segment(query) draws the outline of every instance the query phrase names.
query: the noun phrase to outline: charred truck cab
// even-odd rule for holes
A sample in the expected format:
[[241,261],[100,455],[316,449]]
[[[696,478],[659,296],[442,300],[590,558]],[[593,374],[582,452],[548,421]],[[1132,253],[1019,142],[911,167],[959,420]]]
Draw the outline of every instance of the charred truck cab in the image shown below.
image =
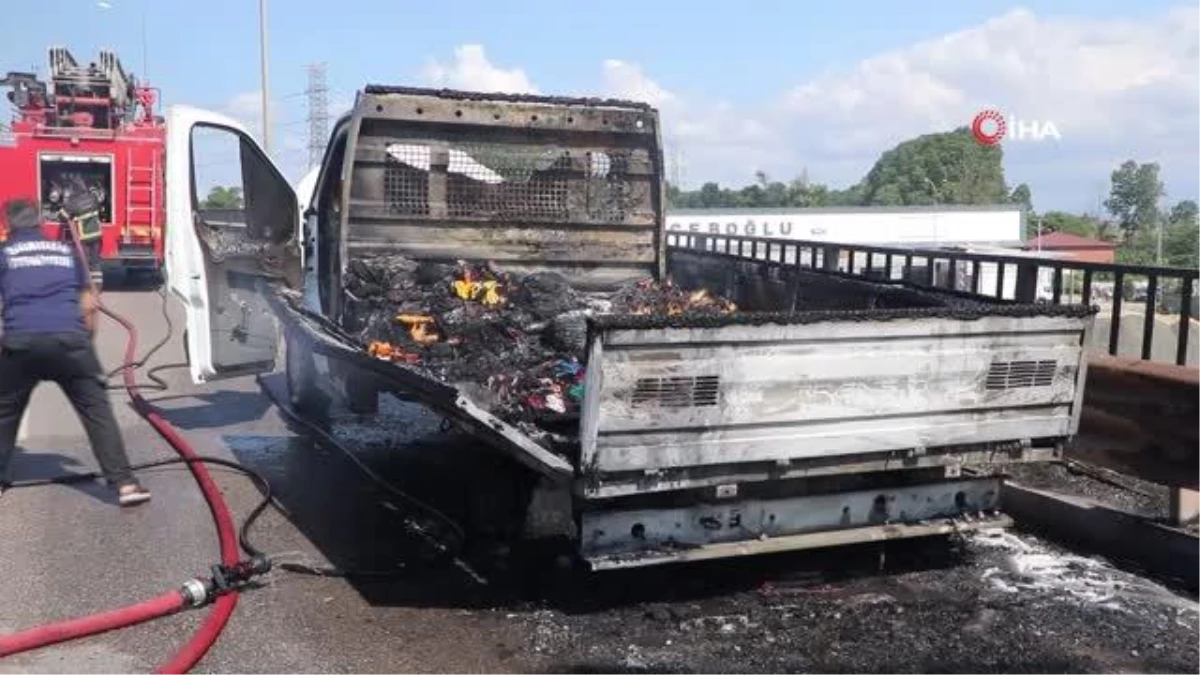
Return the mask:
[[[522,526],[527,538],[569,536],[594,570],[941,534],[1003,524],[997,478],[963,470],[966,465],[1051,460],[1078,428],[1091,311],[1081,307],[1029,306],[956,294],[931,294],[897,283],[870,283],[758,261],[735,261],[701,251],[668,251],[664,237],[663,165],[658,113],[646,105],[619,101],[483,94],[371,86],[359,93],[354,110],[337,123],[321,166],[297,196],[243,128],[229,118],[179,106],[168,112],[168,264],[171,289],[186,305],[191,376],[199,382],[274,369],[279,342],[286,342],[285,366],[292,403],[315,416],[337,396],[358,413],[372,413],[381,392],[421,403],[519,463],[537,480]],[[490,263],[516,275],[552,273],[580,293],[598,293],[668,276],[684,289],[706,288],[736,302],[738,310],[720,315],[599,311],[587,317],[578,413],[555,442],[496,411],[474,382],[449,382],[412,363],[384,360],[368,353],[359,302],[344,280],[355,263],[381,254],[425,264]],[[197,197],[214,184],[240,186],[245,207],[222,214],[205,213]],[[224,174],[200,178],[203,167],[221,165]]]

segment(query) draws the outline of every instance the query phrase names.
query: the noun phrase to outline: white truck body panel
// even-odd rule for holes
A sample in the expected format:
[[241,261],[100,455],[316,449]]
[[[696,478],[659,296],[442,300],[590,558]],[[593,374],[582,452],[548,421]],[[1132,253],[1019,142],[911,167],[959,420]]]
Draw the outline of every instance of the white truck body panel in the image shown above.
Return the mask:
[[581,465],[604,473],[754,462],[789,462],[798,459],[1066,436],[1076,432],[1084,318],[986,316],[970,322],[948,317],[697,328],[601,330],[590,351]]

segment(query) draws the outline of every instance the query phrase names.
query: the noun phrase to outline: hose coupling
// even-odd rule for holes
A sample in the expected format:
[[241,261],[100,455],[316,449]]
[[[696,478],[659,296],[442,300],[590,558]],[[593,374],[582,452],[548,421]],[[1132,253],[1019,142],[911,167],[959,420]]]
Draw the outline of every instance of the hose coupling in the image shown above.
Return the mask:
[[186,581],[181,588],[181,592],[185,600],[185,604],[193,608],[198,608],[204,606],[209,600],[210,591],[209,586],[203,580],[194,578]]

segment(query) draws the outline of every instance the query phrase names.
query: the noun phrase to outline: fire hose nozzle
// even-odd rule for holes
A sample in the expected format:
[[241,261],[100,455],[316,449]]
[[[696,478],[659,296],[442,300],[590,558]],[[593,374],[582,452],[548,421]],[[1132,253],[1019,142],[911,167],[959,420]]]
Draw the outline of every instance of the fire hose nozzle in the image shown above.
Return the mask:
[[193,578],[185,582],[180,589],[186,604],[194,608],[204,606],[219,596],[242,588],[254,577],[268,573],[272,568],[272,561],[264,555],[257,555],[248,560],[242,561],[232,565],[217,564],[212,567],[212,577],[208,579]]

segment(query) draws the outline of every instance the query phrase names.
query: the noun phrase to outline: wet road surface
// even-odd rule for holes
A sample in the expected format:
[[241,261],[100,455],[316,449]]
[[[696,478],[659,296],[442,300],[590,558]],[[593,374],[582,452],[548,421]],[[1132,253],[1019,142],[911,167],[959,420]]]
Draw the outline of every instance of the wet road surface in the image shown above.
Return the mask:
[[[340,452],[312,444],[288,424],[249,377],[197,389],[179,369],[164,373],[172,391],[150,395],[200,452],[241,461],[268,477],[291,518],[269,511],[251,533],[256,546],[296,562],[398,573],[394,579],[349,581],[276,572],[242,597],[230,626],[196,672],[599,671],[1076,671],[1196,672],[1197,603],[1140,577],[1020,534],[987,533],[958,542],[878,547],[606,574],[587,578],[547,566],[525,567],[497,553],[485,529],[489,514],[512,508],[513,495],[492,488],[512,469],[486,451],[438,431],[440,419],[409,405],[388,403],[382,424],[368,425],[340,418],[337,431],[376,472],[449,513],[473,535],[465,555],[491,582],[483,587],[460,570],[430,557],[427,544],[409,533],[409,523],[430,521],[368,481]],[[91,484],[14,490],[0,499],[1,633],[148,598],[206,571],[219,555],[207,508],[185,468],[169,468],[143,474],[156,498],[147,508],[120,512],[102,486]],[[204,612],[190,612],[145,625],[0,661],[0,672],[86,672],[147,671],[166,659],[202,620]],[[18,480],[89,470],[95,466],[77,422],[59,393],[43,386],[37,395],[16,470]],[[157,295],[143,291],[111,291],[105,299],[137,323],[147,346],[165,333]],[[172,453],[114,392],[119,415],[134,462],[169,457]],[[259,498],[248,480],[218,467],[213,472],[240,520]],[[106,322],[97,341],[107,365],[118,364],[124,335]],[[176,338],[150,365],[180,361],[183,349]]]

